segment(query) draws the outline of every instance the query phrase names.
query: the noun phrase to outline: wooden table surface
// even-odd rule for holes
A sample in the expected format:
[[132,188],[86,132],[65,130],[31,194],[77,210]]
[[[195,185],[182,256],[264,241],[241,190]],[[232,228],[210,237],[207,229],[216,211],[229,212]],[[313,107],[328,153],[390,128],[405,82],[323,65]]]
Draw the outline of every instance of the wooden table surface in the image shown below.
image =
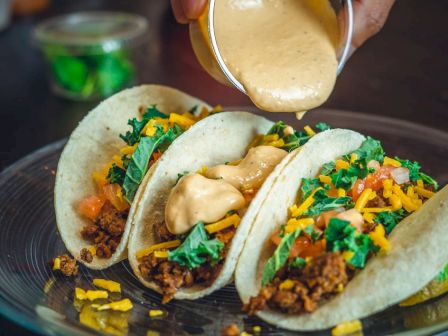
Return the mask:
[[[198,64],[190,47],[187,27],[175,23],[169,10],[168,1],[129,0],[55,0],[51,9],[34,17],[14,18],[10,27],[0,33],[0,119],[1,148],[0,153],[0,169],[39,147],[69,135],[79,121],[95,103],[82,103],[69,101],[56,97],[51,93],[47,82],[43,59],[32,43],[31,32],[35,23],[54,15],[82,10],[120,10],[138,13],[148,18],[150,23],[148,39],[139,56],[139,78],[141,83],[159,83],[173,86],[197,96],[213,104],[232,105],[249,105],[251,101],[235,90],[218,84],[205,73]],[[448,26],[447,21],[448,1],[432,0],[398,0],[383,31],[355,53],[338,79],[333,95],[324,106],[392,117],[407,120],[448,131]],[[0,335],[25,334],[23,330],[0,318]],[[289,115],[281,118],[293,118]]]

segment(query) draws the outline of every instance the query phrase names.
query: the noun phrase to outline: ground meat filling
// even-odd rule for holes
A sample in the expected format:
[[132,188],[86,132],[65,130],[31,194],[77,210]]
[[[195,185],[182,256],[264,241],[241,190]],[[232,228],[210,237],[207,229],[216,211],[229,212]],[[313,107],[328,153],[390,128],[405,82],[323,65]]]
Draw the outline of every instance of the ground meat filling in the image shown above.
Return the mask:
[[[263,288],[257,296],[250,299],[249,303],[244,306],[244,311],[251,315],[255,314],[257,311],[269,308],[280,311],[284,313],[296,313],[312,312],[317,309],[320,302],[340,292],[349,280],[349,276],[346,264],[339,252],[334,253],[327,253],[317,257],[308,262],[304,269],[290,268],[287,265],[279,271],[273,281]],[[287,279],[292,281],[292,286],[285,287],[280,285]]]
[[[111,203],[107,201],[102,208],[100,213],[94,222],[85,225],[81,233],[83,238],[95,245],[96,249],[96,255],[100,258],[110,258],[113,253],[115,252],[123,234],[128,215],[128,210],[122,211],[118,211]],[[85,261],[88,262],[89,256],[84,252]]]
[[58,269],[63,275],[68,277],[72,276],[76,276],[78,273],[78,266],[75,259],[72,259],[71,257],[66,254],[54,258],[52,262],[52,266],[54,266],[55,259],[58,258],[59,260],[59,269]]
[[146,280],[155,282],[161,289],[164,295],[162,303],[170,302],[179,288],[187,288],[199,284],[207,286],[214,282],[223,267],[226,256],[236,229],[232,226],[216,234],[215,237],[225,244],[220,256],[220,260],[213,265],[209,259],[203,264],[197,268],[191,270],[186,267],[182,266],[175,262],[166,259],[156,258],[153,253],[142,258],[139,265],[139,269],[142,275]]

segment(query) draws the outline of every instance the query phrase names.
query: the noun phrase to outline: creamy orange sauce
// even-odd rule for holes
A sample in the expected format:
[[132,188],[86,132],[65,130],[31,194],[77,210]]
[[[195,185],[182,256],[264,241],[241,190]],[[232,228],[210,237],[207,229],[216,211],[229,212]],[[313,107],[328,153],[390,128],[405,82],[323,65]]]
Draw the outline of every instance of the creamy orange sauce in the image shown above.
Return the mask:
[[218,0],[215,6],[215,29],[218,46],[226,64],[232,73],[242,84],[255,105],[264,110],[275,112],[303,112],[321,105],[329,96],[335,84],[338,61],[337,62],[336,48],[339,38],[339,32],[336,15],[328,0]]
[[219,180],[209,179],[199,174],[192,174],[181,178],[177,185],[171,191],[165,209],[165,220],[167,228],[172,234],[182,234],[187,232],[200,221],[207,223],[215,222],[221,219],[231,210],[238,210],[245,206],[245,199],[240,191],[230,184],[221,179]]
[[221,165],[208,169],[205,176],[211,179],[222,179],[232,185],[239,190],[245,189],[248,190],[255,190],[259,189],[267,177],[281,160],[288,154],[285,150],[270,146],[259,146],[250,149],[244,159],[239,164],[234,166],[230,165]]

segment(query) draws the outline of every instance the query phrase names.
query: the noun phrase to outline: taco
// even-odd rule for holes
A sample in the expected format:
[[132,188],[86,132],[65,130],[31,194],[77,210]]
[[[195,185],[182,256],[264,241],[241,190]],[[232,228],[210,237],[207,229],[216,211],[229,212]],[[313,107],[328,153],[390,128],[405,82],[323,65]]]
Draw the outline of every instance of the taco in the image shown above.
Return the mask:
[[128,247],[128,258],[134,272],[144,285],[163,294],[162,302],[166,303],[172,299],[196,299],[224,286],[231,280],[236,262],[248,233],[253,219],[269,189],[288,161],[297,154],[295,150],[313,136],[314,131],[309,127],[299,132],[281,122],[273,123],[261,117],[245,112],[225,112],[209,117],[192,127],[189,132],[170,147],[153,172],[153,177],[146,186],[136,213]]
[[448,250],[444,248],[448,242],[448,191],[447,187],[436,193],[438,185],[432,178],[421,172],[419,163],[386,156],[380,142],[352,131],[336,129],[327,131],[313,137],[285,167],[261,205],[237,265],[235,276],[236,287],[248,314],[255,314],[269,323],[291,330],[317,330],[364,317],[403,300],[427,284],[440,270],[448,260]]
[[58,164],[55,188],[55,202],[56,218],[59,231],[68,251],[79,261],[93,269],[103,269],[125,258],[128,237],[136,205],[140,197],[139,191],[147,182],[151,175],[151,171],[163,153],[175,139],[185,132],[195,123],[209,114],[211,108],[202,101],[169,87],[154,85],[145,85],[120,92],[106,100],[88,114],[73,132],[64,149]]

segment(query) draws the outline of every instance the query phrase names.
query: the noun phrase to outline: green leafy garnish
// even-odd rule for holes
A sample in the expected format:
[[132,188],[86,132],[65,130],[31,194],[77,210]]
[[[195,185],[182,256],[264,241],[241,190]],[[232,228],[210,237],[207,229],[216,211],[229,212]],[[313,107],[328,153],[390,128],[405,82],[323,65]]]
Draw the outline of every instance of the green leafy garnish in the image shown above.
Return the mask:
[[130,204],[133,200],[137,190],[145,175],[148,169],[149,160],[153,153],[157,148],[162,146],[164,142],[170,142],[174,141],[176,137],[180,135],[174,128],[170,128],[165,134],[161,128],[159,128],[153,137],[142,137],[135,151],[131,156],[131,160],[127,169],[125,178],[123,184],[124,196]]
[[372,160],[377,160],[381,165],[383,162],[385,153],[380,142],[368,136],[367,138],[362,144],[359,149],[353,152],[357,157],[355,164],[360,165],[366,169],[368,163]]
[[205,229],[203,221],[196,224],[182,244],[176,249],[169,252],[168,256],[168,260],[175,262],[190,269],[196,268],[205,263],[209,256],[211,263],[218,261],[220,258],[220,253],[224,247],[224,243],[216,239],[209,240],[209,238]]
[[442,282],[448,280],[448,264],[446,264],[442,270],[436,277],[435,279],[440,282]]
[[114,163],[109,170],[107,177],[108,181],[113,184],[114,183],[116,183],[120,185],[120,186],[123,184],[126,173],[126,170],[123,169],[119,167]]
[[300,188],[302,196],[302,201],[309,197],[311,194],[316,188],[320,187],[320,182],[318,178],[302,178],[301,188]]
[[167,118],[169,117],[157,109],[156,105],[154,105],[149,107],[142,117],[142,120],[140,121],[134,118],[128,120],[128,125],[132,126],[132,131],[127,131],[125,135],[120,134],[120,138],[124,140],[128,145],[132,146],[140,140],[142,131],[146,125],[151,119],[158,118]]
[[436,181],[431,177],[428,175],[424,173],[420,172],[420,177],[424,183],[425,184],[429,184],[434,186],[434,190],[438,191],[437,190],[439,189],[439,185],[437,181]]
[[323,189],[317,191],[314,195],[315,200],[312,206],[305,211],[304,216],[314,217],[324,212],[346,206],[351,202],[351,197],[340,197],[336,198],[330,197],[326,194],[327,190]]
[[374,218],[374,222],[383,225],[388,235],[402,219],[406,216],[406,213],[404,209],[401,209],[394,212],[390,212],[386,211],[378,213],[378,215]]
[[325,233],[327,250],[332,252],[341,251],[349,251],[354,253],[353,257],[347,263],[357,268],[364,268],[367,256],[371,252],[377,252],[378,248],[373,243],[370,237],[365,234],[357,233],[355,228],[351,226],[349,221],[342,220],[337,218],[331,218]]
[[288,264],[289,268],[296,268],[301,269],[305,267],[307,263],[306,260],[300,257],[296,257],[293,261]]
[[331,127],[327,124],[323,122],[320,122],[316,124],[315,127],[321,131],[325,131],[331,129]]
[[342,188],[346,190],[351,189],[355,182],[359,179],[363,179],[368,175],[369,171],[367,168],[361,168],[352,164],[348,169],[341,169],[336,173],[330,175],[332,182],[336,188]]
[[335,162],[333,161],[326,163],[323,166],[321,171],[321,175],[328,175],[333,172],[333,171],[335,168]]
[[266,286],[275,276],[279,269],[284,266],[288,258],[290,251],[295,240],[301,234],[301,230],[297,229],[296,231],[286,234],[282,239],[280,243],[276,249],[274,253],[269,259],[266,264],[263,270],[262,279],[262,287]]

